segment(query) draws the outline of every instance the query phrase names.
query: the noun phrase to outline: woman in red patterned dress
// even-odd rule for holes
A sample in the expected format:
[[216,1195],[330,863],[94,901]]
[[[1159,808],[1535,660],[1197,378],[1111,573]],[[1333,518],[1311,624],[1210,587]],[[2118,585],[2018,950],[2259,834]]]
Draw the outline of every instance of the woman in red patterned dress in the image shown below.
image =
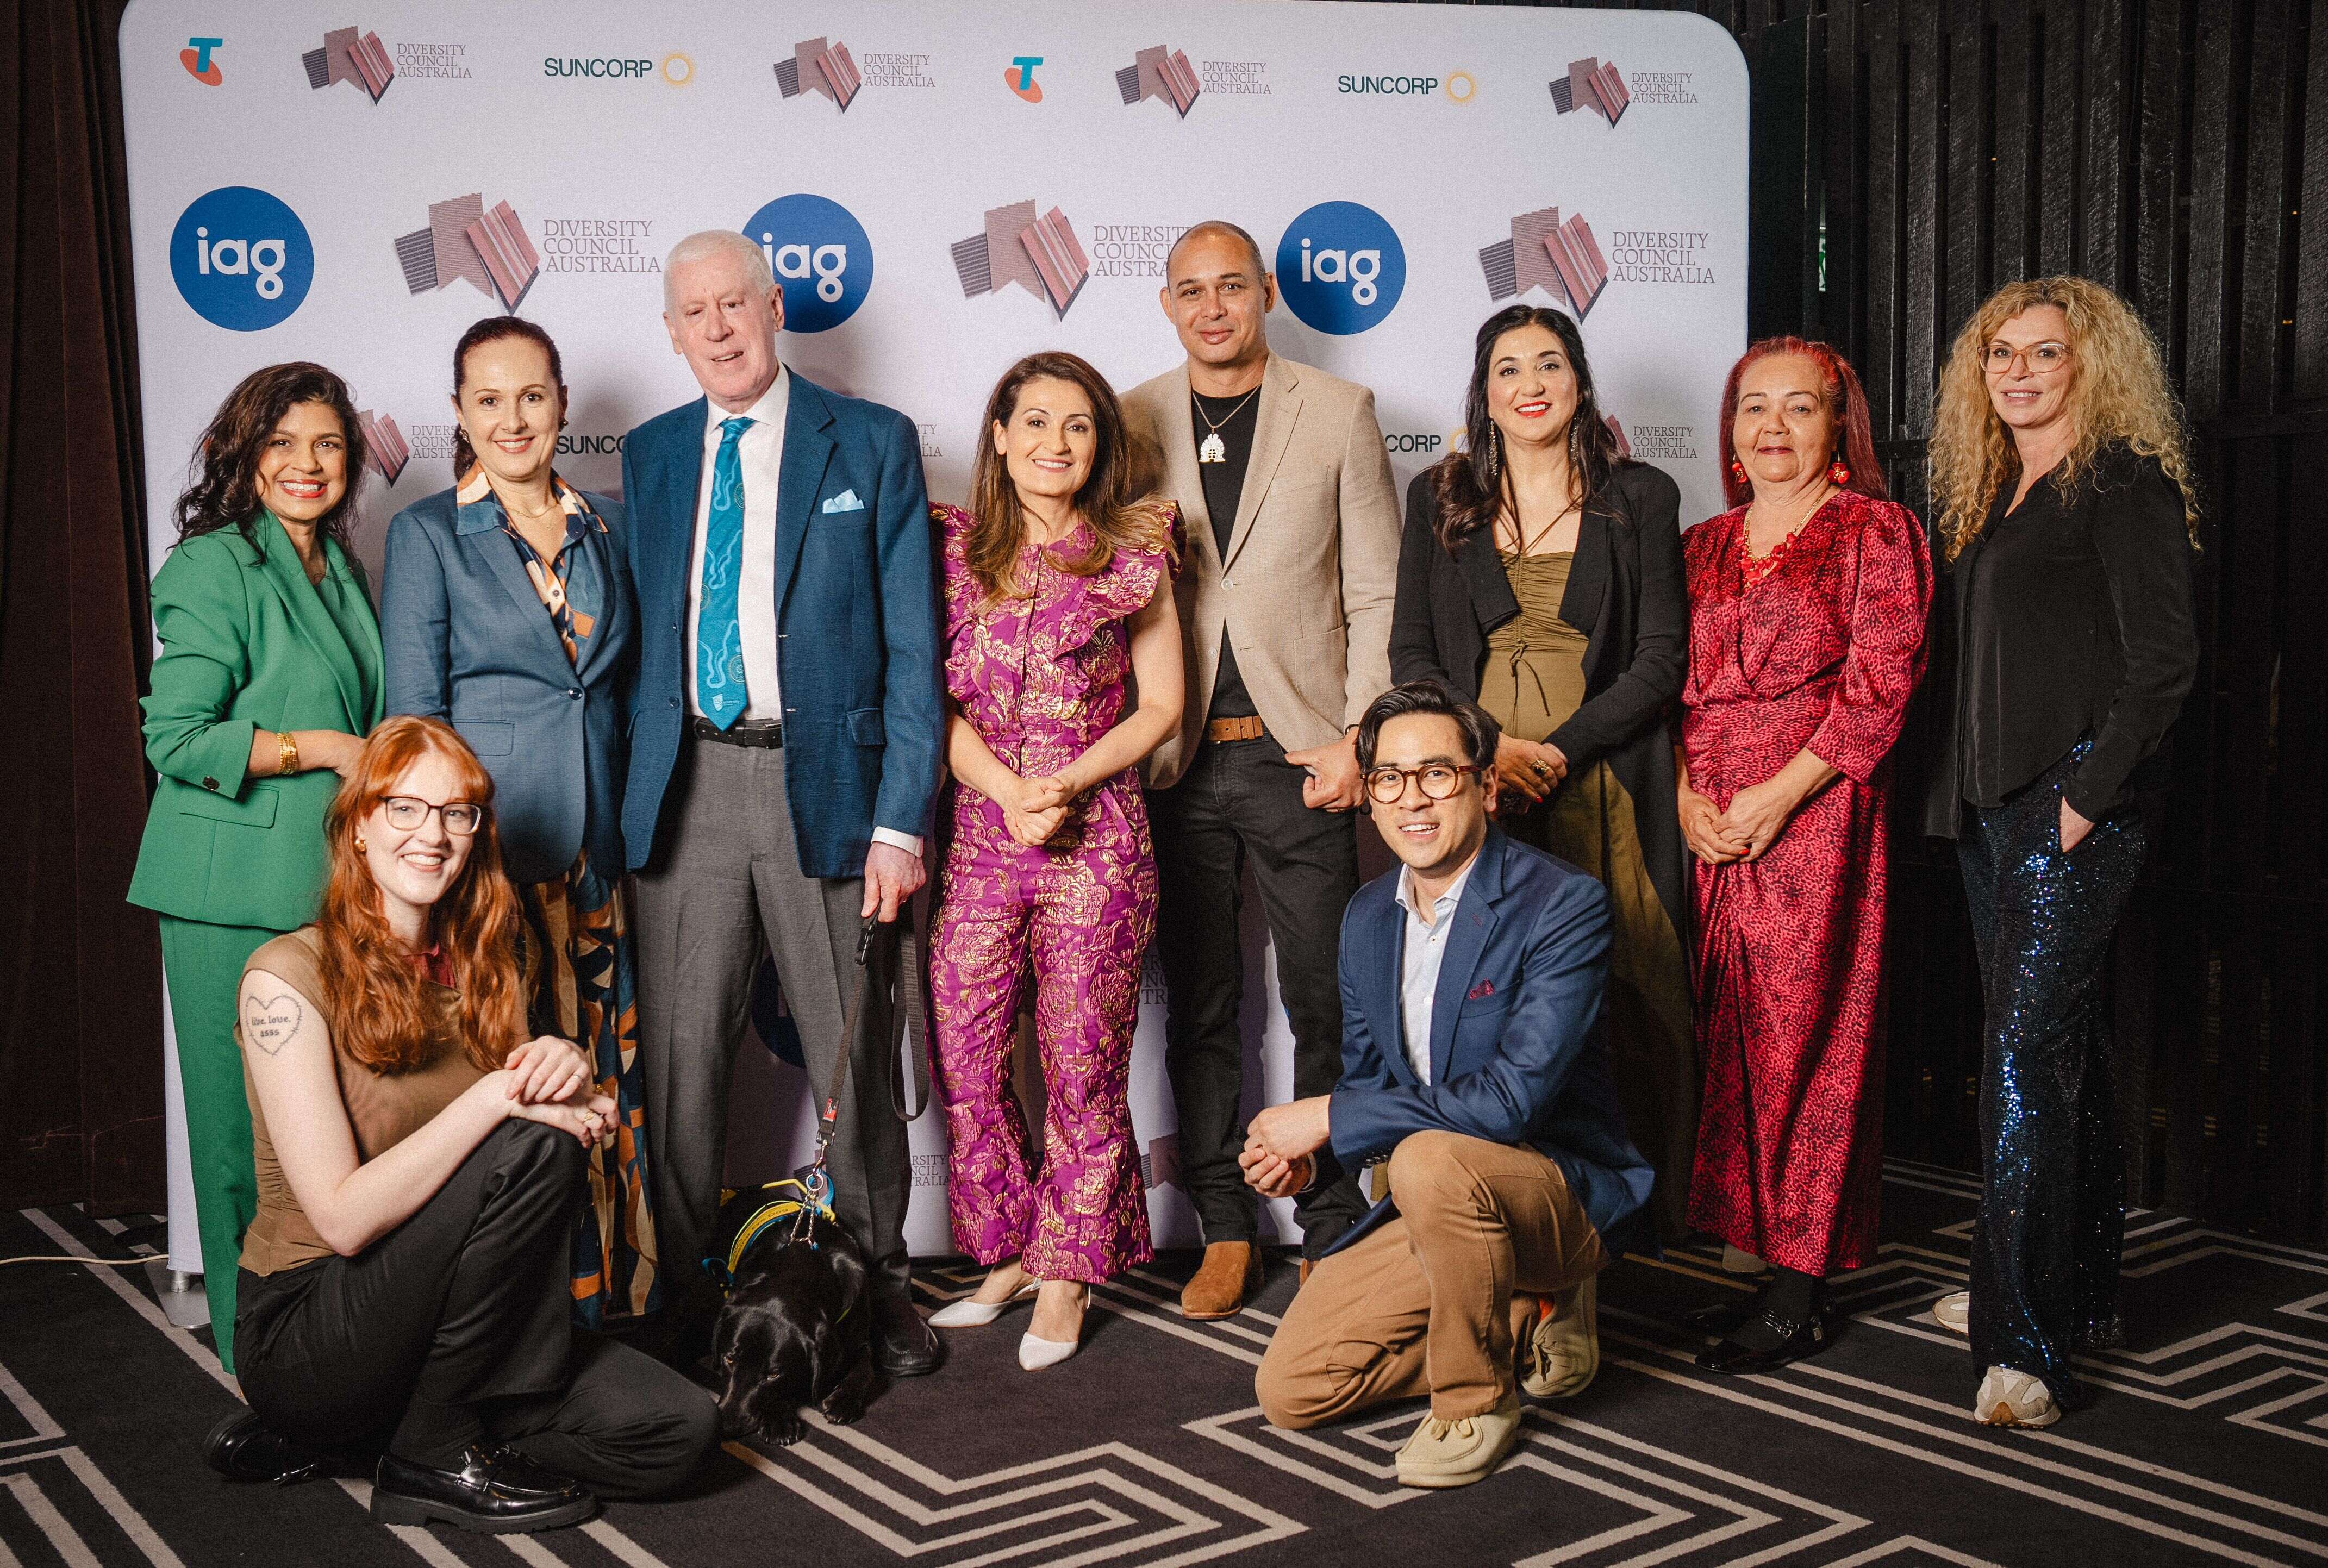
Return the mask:
[[1730,511],[1687,531],[1683,545],[1693,624],[1677,764],[1679,820],[1694,858],[1695,1030],[1705,1077],[1689,1221],[1772,1264],[1775,1277],[1754,1305],[1697,1313],[1691,1324],[1725,1337],[1698,1358],[1709,1371],[1765,1371],[1824,1349],[1823,1278],[1873,1261],[1879,1199],[1888,768],[1884,765],[1922,668],[1933,574],[1922,524],[1886,496],[1863,392],[1850,367],[1827,345],[1783,337],[1753,344],[1727,380],[1722,448]]

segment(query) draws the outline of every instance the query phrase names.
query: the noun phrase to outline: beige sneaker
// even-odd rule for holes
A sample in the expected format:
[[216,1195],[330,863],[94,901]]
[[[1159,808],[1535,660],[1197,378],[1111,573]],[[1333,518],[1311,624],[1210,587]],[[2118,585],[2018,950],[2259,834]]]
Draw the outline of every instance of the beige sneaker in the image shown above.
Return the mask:
[[1564,1291],[1543,1298],[1529,1339],[1523,1342],[1520,1358],[1521,1385],[1530,1396],[1541,1399],[1570,1397],[1586,1388],[1598,1372],[1599,1356],[1597,1334],[1596,1274]]
[[1980,1423],[2001,1427],[2041,1428],[2051,1425],[2059,1420],[2060,1411],[2042,1379],[2008,1368],[1992,1366],[1984,1376],[1974,1403],[1973,1418]]
[[1487,1478],[1517,1441],[1520,1423],[1520,1406],[1516,1391],[1491,1413],[1448,1422],[1428,1414],[1396,1455],[1396,1476],[1400,1484],[1417,1488],[1441,1488],[1465,1486]]
[[1971,1299],[1969,1291],[1949,1292],[1938,1298],[1932,1306],[1931,1314],[1936,1322],[1944,1329],[1957,1334],[1968,1335]]

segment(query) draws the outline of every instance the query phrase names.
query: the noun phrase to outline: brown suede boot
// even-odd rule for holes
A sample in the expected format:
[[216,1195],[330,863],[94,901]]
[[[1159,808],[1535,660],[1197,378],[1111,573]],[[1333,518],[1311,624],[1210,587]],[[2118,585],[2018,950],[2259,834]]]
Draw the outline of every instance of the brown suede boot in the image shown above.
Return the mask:
[[1259,1290],[1263,1265],[1259,1246],[1248,1242],[1208,1243],[1201,1267],[1181,1291],[1181,1309],[1184,1318],[1203,1320],[1227,1319],[1239,1313],[1246,1299]]

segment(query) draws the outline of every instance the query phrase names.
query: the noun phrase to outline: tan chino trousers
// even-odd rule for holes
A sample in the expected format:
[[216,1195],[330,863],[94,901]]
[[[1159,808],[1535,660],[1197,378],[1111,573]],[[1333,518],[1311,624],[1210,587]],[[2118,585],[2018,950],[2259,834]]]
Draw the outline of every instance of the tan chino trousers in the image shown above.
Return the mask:
[[1514,1347],[1535,1316],[1535,1297],[1565,1291],[1596,1273],[1609,1260],[1596,1231],[1556,1163],[1535,1150],[1431,1130],[1402,1140],[1387,1164],[1397,1215],[1350,1246],[1322,1259],[1295,1298],[1263,1358],[1254,1386],[1264,1413],[1276,1426],[1295,1429],[1320,1424],[1375,1404],[1429,1394],[1433,1416],[1451,1422],[1489,1413],[1515,1392]]

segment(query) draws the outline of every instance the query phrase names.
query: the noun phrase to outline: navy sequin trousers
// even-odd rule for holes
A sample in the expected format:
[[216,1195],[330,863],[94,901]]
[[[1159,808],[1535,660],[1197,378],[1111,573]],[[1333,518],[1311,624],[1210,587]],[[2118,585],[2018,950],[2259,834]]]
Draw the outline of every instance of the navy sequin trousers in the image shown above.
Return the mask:
[[2079,1346],[2115,1338],[2126,1169],[2113,1115],[2111,1051],[2104,982],[2111,937],[2145,855],[2145,831],[2137,812],[2126,807],[2096,825],[2071,853],[2060,849],[2059,816],[2062,786],[2089,746],[2084,742],[1995,808],[1967,808],[1959,850],[1985,988],[1985,1056],[1980,1094],[1985,1189],[1973,1235],[1970,1331],[1975,1376],[1995,1365],[2040,1377],[2065,1407],[2083,1403],[2087,1393],[2073,1376],[2070,1357]]

